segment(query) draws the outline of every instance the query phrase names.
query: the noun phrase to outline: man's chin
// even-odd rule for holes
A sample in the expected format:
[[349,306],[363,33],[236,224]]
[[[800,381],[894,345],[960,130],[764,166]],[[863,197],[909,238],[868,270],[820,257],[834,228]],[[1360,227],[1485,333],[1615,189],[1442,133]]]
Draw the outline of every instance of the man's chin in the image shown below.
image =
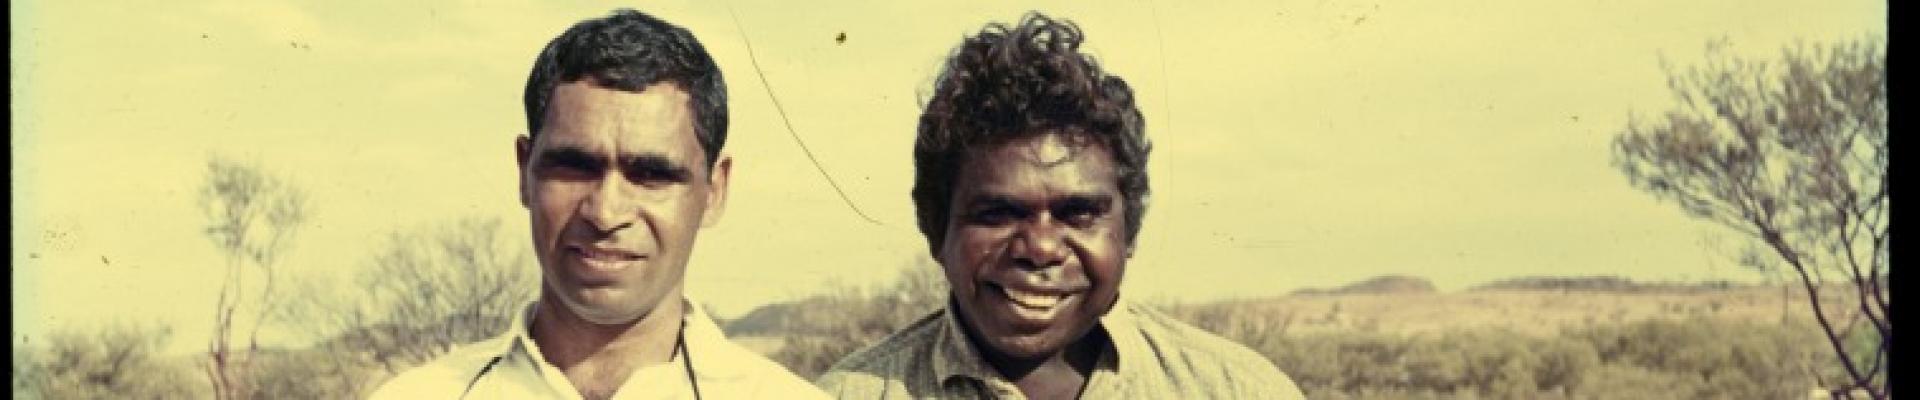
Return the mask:
[[1072,315],[1065,315],[1049,320],[1028,320],[990,311],[980,320],[971,321],[970,334],[978,336],[978,343],[988,346],[998,355],[1019,359],[1035,359],[1051,356],[1076,339],[1074,333]]
[[646,313],[643,307],[622,306],[636,301],[631,299],[622,299],[614,293],[595,293],[595,291],[607,291],[611,289],[587,289],[561,300],[567,310],[580,319],[592,323],[602,325],[617,325],[631,323]]
[[575,314],[585,321],[591,323],[599,325],[620,325],[629,324],[635,321],[640,317],[639,313],[624,312],[618,311],[592,310],[586,310],[574,309]]
[[997,353],[1003,356],[1018,359],[1039,359],[1049,357],[1064,349],[1067,343],[1073,342],[1060,332],[1046,330],[1032,333],[1000,334],[986,340],[987,344]]

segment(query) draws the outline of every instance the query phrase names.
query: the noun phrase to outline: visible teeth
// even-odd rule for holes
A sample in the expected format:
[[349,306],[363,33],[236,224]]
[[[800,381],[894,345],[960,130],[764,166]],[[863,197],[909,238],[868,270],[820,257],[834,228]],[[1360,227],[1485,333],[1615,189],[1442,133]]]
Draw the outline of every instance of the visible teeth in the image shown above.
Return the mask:
[[597,260],[612,261],[619,261],[628,258],[623,255],[615,252],[595,250],[595,249],[582,248],[580,251],[586,258]]
[[1051,308],[1057,305],[1067,297],[1067,295],[1054,295],[1024,292],[1011,289],[1005,289],[1004,291],[1010,299],[1021,306],[1029,308]]

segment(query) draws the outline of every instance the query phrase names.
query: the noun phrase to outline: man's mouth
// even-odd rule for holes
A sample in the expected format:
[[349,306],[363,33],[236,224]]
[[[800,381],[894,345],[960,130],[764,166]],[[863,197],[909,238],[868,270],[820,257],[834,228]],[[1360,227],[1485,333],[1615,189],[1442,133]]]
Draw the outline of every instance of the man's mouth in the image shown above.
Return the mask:
[[1015,304],[1024,308],[1039,310],[1050,309],[1065,301],[1072,293],[1047,293],[1026,291],[1012,288],[1001,287],[1004,294]]
[[605,270],[621,269],[634,262],[644,259],[644,257],[636,253],[622,250],[599,247],[572,245],[566,247],[568,254],[579,259],[584,264],[592,269]]
[[1009,311],[1023,319],[1036,320],[1043,320],[1052,318],[1056,312],[1066,304],[1073,300],[1080,290],[1058,290],[1019,288],[988,282],[983,284],[993,292],[1000,294],[1010,306]]

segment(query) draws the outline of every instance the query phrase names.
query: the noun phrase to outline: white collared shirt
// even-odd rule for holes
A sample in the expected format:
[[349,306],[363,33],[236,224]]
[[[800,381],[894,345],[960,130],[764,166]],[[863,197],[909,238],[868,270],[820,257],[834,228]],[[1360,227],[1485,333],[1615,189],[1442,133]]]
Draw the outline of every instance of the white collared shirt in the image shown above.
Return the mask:
[[[529,304],[524,312],[518,314],[507,332],[498,337],[457,347],[448,353],[421,366],[405,371],[382,385],[370,398],[377,399],[583,399],[563,372],[546,360],[528,330],[536,304]],[[665,399],[757,399],[761,398],[826,399],[826,394],[780,365],[728,340],[714,322],[700,308],[689,306],[685,315],[685,353],[677,352],[670,362],[643,367],[633,372],[612,395],[614,400]]]

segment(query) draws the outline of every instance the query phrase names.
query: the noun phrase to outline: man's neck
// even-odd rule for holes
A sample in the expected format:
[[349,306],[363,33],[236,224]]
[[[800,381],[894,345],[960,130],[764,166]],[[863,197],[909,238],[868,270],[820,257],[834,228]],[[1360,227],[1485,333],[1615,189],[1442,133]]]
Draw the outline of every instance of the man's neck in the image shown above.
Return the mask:
[[557,299],[543,293],[530,328],[531,337],[549,363],[562,371],[583,394],[592,392],[611,393],[634,371],[647,366],[671,361],[687,309],[679,294],[671,294],[652,310],[634,321],[622,324],[602,325],[580,318]]
[[1015,384],[1028,399],[1075,399],[1090,377],[1101,355],[1108,346],[1106,336],[1101,328],[1095,327],[1082,337],[1055,354],[1035,360],[1023,360],[1005,357],[982,345],[982,355],[993,368]]

